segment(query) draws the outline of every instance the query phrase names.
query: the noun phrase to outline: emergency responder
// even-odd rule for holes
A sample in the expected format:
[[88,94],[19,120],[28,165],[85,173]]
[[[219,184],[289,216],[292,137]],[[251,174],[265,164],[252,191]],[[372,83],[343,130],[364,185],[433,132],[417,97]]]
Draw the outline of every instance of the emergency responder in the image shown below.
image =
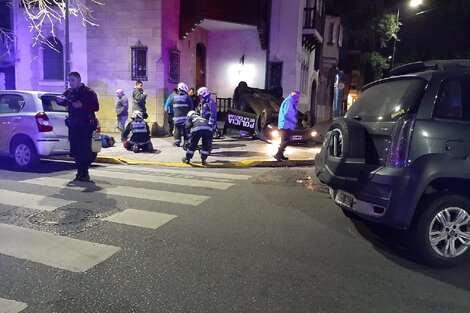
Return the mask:
[[190,140],[190,144],[186,153],[186,156],[181,160],[185,163],[189,164],[192,157],[197,148],[200,139],[202,139],[202,147],[200,151],[201,155],[202,165],[206,165],[207,164],[206,160],[209,155],[212,142],[212,127],[207,120],[200,116],[193,110],[187,113],[187,120],[185,123],[185,127],[191,138]]
[[[133,112],[132,120],[127,125],[122,135],[124,140],[123,143],[125,148],[134,152],[135,154],[141,150],[149,152],[153,152],[153,147],[150,136],[150,130],[148,124],[144,121],[142,112],[138,110]],[[132,132],[131,140],[126,140],[130,132]]]
[[68,107],[68,117],[66,121],[69,131],[70,154],[75,160],[77,167],[77,172],[75,180],[80,181],[89,182],[90,178],[88,170],[93,160],[92,141],[92,136],[97,127],[97,120],[94,112],[99,111],[99,104],[97,95],[93,90],[81,83],[81,75],[77,72],[71,72],[67,75],[70,86],[61,96],[56,97],[56,101],[60,105]]
[[202,87],[197,90],[197,95],[201,98],[200,102],[199,109],[200,110],[199,115],[207,120],[212,127],[213,131],[213,135],[217,129],[217,105],[215,101],[211,97],[211,93],[207,87]]
[[181,138],[183,135],[184,141],[183,147],[186,148],[189,143],[188,138],[185,127],[185,123],[187,119],[187,115],[189,111],[193,110],[193,102],[191,98],[187,94],[188,90],[188,86],[181,82],[177,84],[178,93],[173,96],[172,104],[174,115],[173,119],[174,123],[174,137],[175,141],[173,145],[179,147],[181,144]]

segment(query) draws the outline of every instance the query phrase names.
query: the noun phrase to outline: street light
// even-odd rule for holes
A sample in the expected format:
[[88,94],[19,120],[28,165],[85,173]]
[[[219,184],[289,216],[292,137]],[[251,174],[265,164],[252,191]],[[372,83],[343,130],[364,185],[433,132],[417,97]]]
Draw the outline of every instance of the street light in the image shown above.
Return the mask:
[[[391,61],[391,67],[393,70],[395,59],[396,50],[397,36],[394,37],[393,51]],[[415,8],[423,4],[423,1],[421,0],[410,0],[409,5],[410,7]],[[400,12],[400,5],[398,5],[396,19],[397,25],[399,24]]]

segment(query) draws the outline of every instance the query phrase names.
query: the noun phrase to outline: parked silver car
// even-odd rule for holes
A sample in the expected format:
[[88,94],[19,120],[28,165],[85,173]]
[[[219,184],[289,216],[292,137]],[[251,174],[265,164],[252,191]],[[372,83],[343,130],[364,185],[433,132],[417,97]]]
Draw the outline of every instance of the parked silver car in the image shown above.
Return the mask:
[[[41,157],[46,157],[56,155],[67,155],[70,151],[70,147],[68,139],[68,129],[65,124],[65,120],[67,116],[67,108],[58,105],[54,98],[61,94],[37,91],[22,91],[4,90],[0,92],[0,155],[9,156],[14,160],[16,166],[21,169],[31,168],[36,165]],[[100,131],[99,126],[93,135],[92,145],[95,156],[101,151]]]

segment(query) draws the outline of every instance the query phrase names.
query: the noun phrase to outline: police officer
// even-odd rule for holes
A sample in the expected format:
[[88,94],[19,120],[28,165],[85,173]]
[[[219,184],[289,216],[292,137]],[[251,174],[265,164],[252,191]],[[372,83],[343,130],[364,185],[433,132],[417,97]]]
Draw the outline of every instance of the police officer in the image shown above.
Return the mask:
[[63,94],[63,96],[56,97],[56,101],[60,105],[68,107],[68,114],[67,125],[69,129],[70,154],[75,160],[77,167],[77,172],[75,180],[87,182],[91,180],[88,171],[93,159],[92,144],[92,138],[93,132],[97,127],[97,120],[94,112],[99,111],[99,104],[97,95],[93,90],[81,83],[81,75],[77,72],[69,72],[68,79],[70,86]]
[[177,84],[178,93],[173,96],[172,104],[174,115],[173,119],[175,128],[174,133],[174,137],[175,141],[173,145],[179,147],[181,143],[181,137],[184,136],[184,147],[186,148],[188,144],[188,138],[185,127],[185,123],[187,119],[187,115],[189,111],[193,110],[193,101],[187,93],[188,91],[188,86],[181,82]]
[[[153,147],[150,136],[150,130],[148,124],[144,121],[142,112],[138,110],[133,112],[132,121],[128,123],[122,135],[124,140],[124,146],[127,150],[131,150],[135,153],[139,152],[141,146],[143,150],[149,152],[153,152]],[[126,140],[130,132],[132,132],[131,140]]]
[[200,139],[202,139],[201,159],[203,166],[207,164],[206,160],[210,152],[210,148],[212,143],[212,127],[207,120],[200,116],[194,111],[190,111],[187,115],[188,118],[185,124],[186,129],[190,134],[191,139],[190,144],[185,157],[181,160],[185,163],[189,164],[192,157],[197,148]]

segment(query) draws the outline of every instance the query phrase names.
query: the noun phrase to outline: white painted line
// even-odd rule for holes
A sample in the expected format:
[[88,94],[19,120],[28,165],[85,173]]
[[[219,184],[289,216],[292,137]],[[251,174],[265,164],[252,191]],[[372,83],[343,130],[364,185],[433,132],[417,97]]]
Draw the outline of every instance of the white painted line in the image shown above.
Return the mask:
[[[118,186],[111,186],[113,187],[99,189],[93,192],[111,195],[136,198],[141,199],[189,205],[197,206],[211,197],[191,194],[164,191],[149,189]],[[95,186],[90,183],[79,183],[71,185],[69,180],[66,179],[42,177],[21,181],[25,183],[33,184],[50,187],[65,188],[82,191],[83,191]]]
[[24,303],[12,300],[11,300],[0,298],[0,313],[16,313],[20,312],[25,309],[28,305]]
[[165,174],[171,174],[175,175],[180,174],[184,174],[193,176],[214,178],[221,179],[242,180],[246,180],[253,177],[249,175],[227,174],[225,173],[209,172],[202,169],[199,171],[181,170],[173,169],[153,168],[138,166],[129,165],[127,168],[125,165],[114,165],[112,166],[106,166],[106,169],[118,169],[123,170],[124,168],[128,169],[132,169],[132,171],[146,172],[150,172],[158,174],[160,173]]
[[136,226],[148,228],[155,229],[167,223],[177,217],[176,215],[173,215],[155,212],[131,209],[128,209],[108,217],[101,219],[103,220],[118,223]]
[[121,248],[102,244],[89,242],[48,233],[20,227],[14,225],[0,224],[0,253],[22,259],[73,272],[84,272],[107,259],[120,250]]
[[12,191],[6,190],[0,190],[0,203],[8,205],[44,211],[52,211],[58,208],[76,202],[74,201],[69,201],[55,198],[48,196],[37,195],[26,193]]
[[209,181],[203,181],[194,179],[182,178],[163,176],[158,176],[149,174],[145,175],[126,172],[113,171],[89,170],[90,174],[92,177],[96,176],[101,177],[121,179],[137,181],[159,183],[192,187],[198,187],[214,189],[225,190],[234,185],[235,184],[230,183]]

